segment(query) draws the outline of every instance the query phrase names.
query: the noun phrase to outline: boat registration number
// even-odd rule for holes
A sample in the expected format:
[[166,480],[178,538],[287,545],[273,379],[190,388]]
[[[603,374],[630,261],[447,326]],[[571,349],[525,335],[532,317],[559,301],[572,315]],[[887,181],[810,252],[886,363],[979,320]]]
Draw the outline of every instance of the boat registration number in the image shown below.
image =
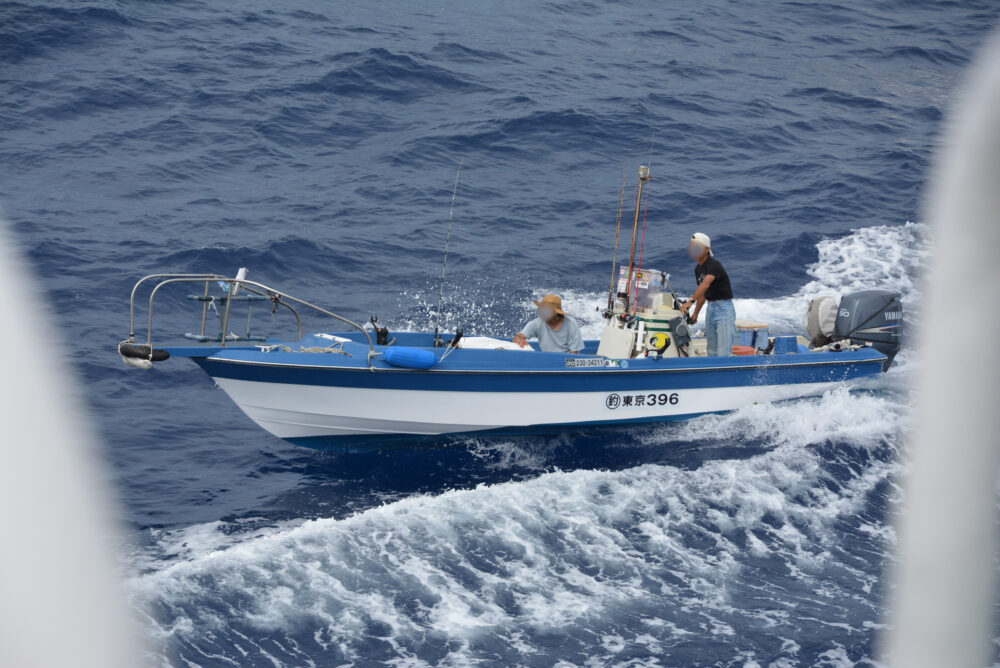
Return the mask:
[[677,405],[680,400],[679,393],[674,392],[672,393],[646,393],[626,394],[612,393],[606,396],[605,404],[608,409],[612,409],[638,407]]
[[607,367],[614,368],[628,368],[628,364],[627,360],[620,360],[600,358],[582,358],[575,357],[566,359],[565,364],[566,368],[591,368],[598,367],[603,368]]

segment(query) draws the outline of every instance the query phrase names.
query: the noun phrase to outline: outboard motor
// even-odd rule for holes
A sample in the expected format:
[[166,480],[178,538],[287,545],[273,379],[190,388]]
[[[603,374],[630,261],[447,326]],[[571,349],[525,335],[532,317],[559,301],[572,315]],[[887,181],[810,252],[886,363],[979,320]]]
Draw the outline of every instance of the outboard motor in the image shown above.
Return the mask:
[[883,369],[887,369],[900,349],[902,326],[902,307],[899,295],[888,291],[878,290],[869,290],[846,295],[841,299],[834,328],[833,340],[848,340],[857,344],[870,344],[888,357]]

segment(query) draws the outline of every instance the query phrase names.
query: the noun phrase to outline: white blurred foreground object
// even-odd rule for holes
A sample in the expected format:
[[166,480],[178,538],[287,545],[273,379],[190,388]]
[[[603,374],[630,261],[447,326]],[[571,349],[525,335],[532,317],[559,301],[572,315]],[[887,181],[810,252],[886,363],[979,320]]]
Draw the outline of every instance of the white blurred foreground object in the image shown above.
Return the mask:
[[[116,532],[109,519],[107,495],[102,492],[90,429],[75,398],[73,378],[65,361],[47,351],[27,356],[21,346],[10,344],[0,348],[0,366],[3,370],[2,403],[4,436],[0,451],[0,503],[3,515],[3,537],[0,546],[0,667],[121,667],[142,665],[117,577],[110,537]],[[0,318],[5,332],[55,332],[37,305],[43,303],[4,228],[0,226],[0,282],[12,293],[24,296],[16,309],[4,309]]]
[[[912,441],[912,465],[906,480],[905,502],[900,514],[900,536],[895,598],[885,647],[891,667],[985,666],[995,660],[993,603],[996,599],[996,496],[1000,449],[1000,351],[990,335],[1000,329],[997,296],[1000,292],[1000,204],[1000,37],[997,33],[982,52],[950,117],[928,202],[928,218],[936,238],[937,250],[929,281],[928,314],[919,343],[922,350],[917,412]],[[950,348],[948,355],[939,354],[940,318],[954,312],[974,314],[974,330],[966,345]]]

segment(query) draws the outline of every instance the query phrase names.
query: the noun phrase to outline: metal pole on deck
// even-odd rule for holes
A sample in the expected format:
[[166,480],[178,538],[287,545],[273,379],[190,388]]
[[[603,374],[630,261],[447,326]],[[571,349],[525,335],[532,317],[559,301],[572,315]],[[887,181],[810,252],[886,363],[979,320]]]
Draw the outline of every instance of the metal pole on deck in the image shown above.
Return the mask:
[[648,166],[639,166],[639,184],[636,202],[633,229],[632,244],[630,254],[630,259],[628,276],[628,280],[626,286],[626,295],[628,295],[631,289],[635,265],[635,253],[638,234],[638,225],[640,213],[642,193],[645,185],[651,178]]

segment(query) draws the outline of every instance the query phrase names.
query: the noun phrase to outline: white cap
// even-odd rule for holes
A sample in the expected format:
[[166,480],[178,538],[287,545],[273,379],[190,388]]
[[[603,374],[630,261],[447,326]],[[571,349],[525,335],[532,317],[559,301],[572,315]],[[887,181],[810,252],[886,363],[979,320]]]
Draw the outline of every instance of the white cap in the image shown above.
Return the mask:
[[692,241],[695,241],[707,248],[711,248],[711,241],[709,236],[701,232],[697,232],[692,235]]

